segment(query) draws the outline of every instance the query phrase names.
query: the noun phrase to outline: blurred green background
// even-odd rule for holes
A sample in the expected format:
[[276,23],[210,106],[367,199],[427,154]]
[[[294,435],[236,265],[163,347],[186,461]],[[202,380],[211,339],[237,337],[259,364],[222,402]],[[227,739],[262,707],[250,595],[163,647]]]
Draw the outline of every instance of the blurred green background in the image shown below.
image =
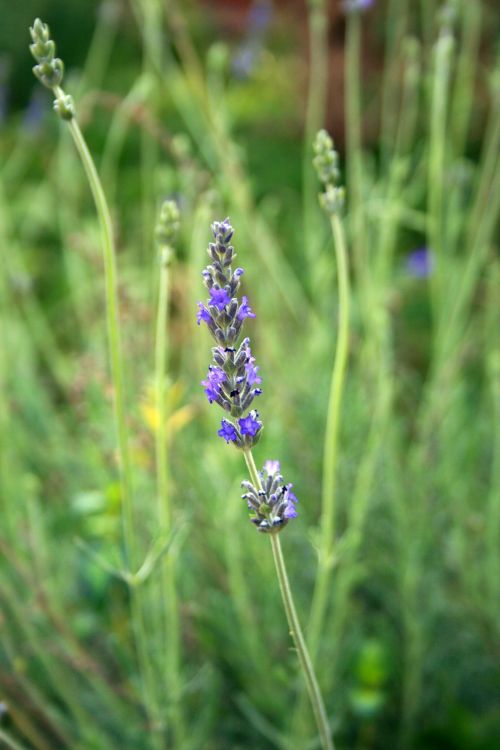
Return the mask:
[[[335,556],[317,666],[337,749],[493,750],[500,745],[500,272],[498,253],[500,106],[497,3],[484,1],[378,0],[361,12],[345,13],[340,3],[131,0],[27,0],[17,3],[0,0],[0,746],[17,750],[139,748],[301,750],[318,747],[282,608],[267,540],[249,523],[239,484],[247,476],[241,455],[216,437],[220,416],[199,387],[209,363],[211,341],[194,321],[211,222],[230,215],[244,286],[258,317],[247,325],[265,389],[258,406],[265,428],[255,459],[278,458],[300,501],[298,518],[281,537],[306,635],[320,544],[325,425],[338,321],[335,253],[327,220],[319,208],[310,145],[316,129],[327,125],[338,145],[347,193],[345,219],[351,268],[352,304],[347,378],[342,404],[335,498]],[[134,482],[133,517],[136,543],[147,572],[139,585],[127,579],[105,318],[105,291],[98,224],[89,188],[65,123],[52,112],[52,95],[33,78],[28,29],[37,15],[50,25],[76,110],[110,203],[117,247],[121,325]],[[154,230],[163,199],[177,200],[182,226],[169,272],[167,442],[172,528],[165,530],[158,519],[155,456],[158,413],[153,376],[159,266]],[[174,574],[176,608],[164,589],[163,566]],[[179,662],[172,673],[169,658],[178,628]]]

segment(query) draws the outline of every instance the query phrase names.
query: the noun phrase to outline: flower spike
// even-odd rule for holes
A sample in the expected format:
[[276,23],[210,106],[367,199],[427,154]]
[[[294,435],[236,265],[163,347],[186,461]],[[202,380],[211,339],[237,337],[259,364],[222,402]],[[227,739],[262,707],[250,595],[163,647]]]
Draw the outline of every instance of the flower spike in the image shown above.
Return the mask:
[[[207,399],[210,404],[216,403],[229,415],[222,419],[218,434],[227,444],[231,444],[245,452],[246,457],[262,436],[263,425],[256,410],[251,408],[255,398],[262,393],[261,385],[262,379],[250,346],[250,339],[246,337],[239,341],[245,319],[256,317],[245,294],[239,300],[238,293],[244,270],[239,266],[233,271],[232,267],[236,254],[231,242],[235,233],[227,217],[222,221],[215,221],[211,227],[213,239],[208,246],[209,263],[201,275],[209,296],[206,300],[198,302],[197,321],[198,325],[205,322],[216,343],[212,350],[213,359],[205,379],[201,381]],[[280,531],[291,518],[296,517],[296,499],[291,490],[291,485],[268,487],[266,499],[262,499],[257,486],[247,487],[250,512],[250,518],[260,531]],[[269,483],[269,478],[281,476],[279,462],[267,461],[261,474],[261,481]]]

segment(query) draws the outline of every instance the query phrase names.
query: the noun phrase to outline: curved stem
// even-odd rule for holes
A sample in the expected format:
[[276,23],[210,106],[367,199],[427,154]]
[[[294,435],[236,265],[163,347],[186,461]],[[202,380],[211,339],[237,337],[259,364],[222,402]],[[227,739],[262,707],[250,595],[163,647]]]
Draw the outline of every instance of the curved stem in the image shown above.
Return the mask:
[[[76,119],[72,118],[67,123],[84,168],[94,200],[100,225],[105,277],[105,293],[107,326],[111,372],[114,389],[114,403],[115,423],[118,443],[122,500],[124,511],[124,532],[129,566],[133,569],[136,562],[133,522],[131,466],[129,452],[128,430],[126,422],[123,366],[121,348],[116,262],[116,255],[111,217],[104,191],[93,160]],[[57,87],[53,90],[57,97],[65,96],[63,90]]]
[[[334,750],[329,724],[321,693],[302,631],[296,610],[278,534],[269,534],[274,560],[280,588],[291,636],[295,645],[306,684],[321,740],[323,750]],[[261,488],[260,478],[251,451],[245,449],[244,454],[249,473],[254,486]]]
[[313,659],[317,654],[319,638],[325,613],[333,565],[333,556],[335,536],[335,519],[336,473],[338,458],[338,443],[341,407],[348,356],[349,317],[350,299],[348,263],[344,232],[340,218],[334,214],[331,220],[335,249],[338,274],[338,286],[339,300],[338,309],[339,325],[336,351],[330,389],[323,458],[322,507],[319,558],[319,565],[309,623],[309,645]]
[[[128,568],[135,572],[138,561],[134,527],[132,492],[132,471],[129,450],[128,429],[126,421],[123,364],[121,348],[116,255],[111,217],[104,190],[93,160],[77,121],[74,117],[67,123],[84,168],[94,200],[100,225],[105,279],[105,299],[111,373],[114,390],[114,412],[119,454],[124,536]],[[154,724],[158,709],[152,669],[148,654],[148,645],[144,613],[138,587],[132,586],[130,590],[131,613],[138,658],[143,682],[145,708]],[[162,746],[160,736],[155,732],[152,739],[153,746],[159,750]],[[64,91],[59,87],[54,87],[54,93],[57,99],[64,96]]]

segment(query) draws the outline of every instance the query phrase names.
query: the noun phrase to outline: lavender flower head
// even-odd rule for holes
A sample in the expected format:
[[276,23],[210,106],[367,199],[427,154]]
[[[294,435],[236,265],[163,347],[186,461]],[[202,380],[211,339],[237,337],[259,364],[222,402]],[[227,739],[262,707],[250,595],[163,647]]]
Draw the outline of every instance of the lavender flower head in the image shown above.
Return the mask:
[[30,30],[32,41],[30,50],[37,63],[33,68],[33,72],[40,82],[47,88],[52,89],[56,97],[54,104],[54,110],[64,120],[71,120],[75,115],[75,111],[72,97],[65,94],[61,87],[64,74],[64,65],[61,59],[55,56],[56,50],[55,43],[50,37],[49,26],[37,18]]
[[297,499],[291,490],[292,484],[286,484],[280,472],[280,465],[278,461],[267,460],[259,474],[261,487],[256,487],[250,482],[246,481],[242,482],[242,486],[246,491],[241,497],[247,501],[250,512],[250,519],[257,527],[259,531],[266,533],[275,533],[281,530],[287,524],[289,520],[297,516],[296,505]]
[[207,376],[202,382],[209,403],[218,403],[234,420],[223,419],[218,435],[229,443],[233,443],[239,448],[248,449],[255,445],[260,437],[262,426],[257,410],[250,410],[254,398],[263,392],[258,386],[262,383],[250,346],[250,340],[246,337],[238,344],[244,320],[255,316],[245,295],[239,300],[237,295],[244,270],[238,266],[233,272],[232,265],[236,255],[230,243],[234,232],[227,218],[221,222],[214,222],[211,229],[215,241],[209,244],[208,251],[211,262],[201,273],[209,295],[207,301],[198,303],[197,321],[199,325],[204,322],[215,340],[216,344],[212,351],[213,361],[209,368]]
[[[238,294],[243,268],[237,267],[233,272],[232,267],[236,255],[230,243],[234,232],[227,218],[221,222],[214,222],[211,227],[214,240],[208,245],[209,264],[202,272],[203,281],[208,291],[209,299],[198,303],[197,324],[205,323],[216,343],[212,350],[213,359],[206,377],[201,383],[210,404],[217,403],[228,415],[222,419],[218,434],[227,444],[231,443],[244,451],[249,451],[259,440],[263,426],[255,409],[250,408],[255,398],[262,393],[260,386],[262,381],[256,361],[252,354],[249,337],[240,340],[244,319],[256,317],[245,295],[239,301]],[[261,531],[275,533],[283,528],[291,518],[296,518],[296,497],[291,491],[292,485],[284,483],[278,460],[268,460],[259,474],[260,479],[259,486],[255,487],[249,482],[243,482],[243,486],[247,491],[243,496],[247,501],[250,511],[250,519]]]

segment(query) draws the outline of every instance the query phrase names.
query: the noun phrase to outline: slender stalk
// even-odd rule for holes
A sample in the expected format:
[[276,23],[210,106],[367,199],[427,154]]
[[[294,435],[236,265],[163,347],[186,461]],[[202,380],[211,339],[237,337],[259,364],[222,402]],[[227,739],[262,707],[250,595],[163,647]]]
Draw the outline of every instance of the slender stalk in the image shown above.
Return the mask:
[[331,224],[333,234],[338,274],[338,291],[339,297],[338,310],[339,326],[334,365],[332,373],[324,444],[322,494],[322,507],[318,573],[314,592],[308,631],[309,635],[308,641],[313,659],[316,657],[319,639],[325,614],[332,573],[335,536],[336,474],[338,459],[338,447],[341,407],[348,356],[348,348],[350,299],[348,263],[344,231],[342,223],[338,215],[332,215]]
[[457,62],[450,121],[453,127],[455,154],[462,156],[466,148],[470,122],[474,100],[474,86],[479,59],[478,51],[481,38],[481,27],[482,3],[478,0],[472,0],[462,4],[462,42],[460,46],[460,52]]
[[[282,552],[279,536],[275,534],[269,534],[274,561],[291,636],[295,645],[306,684],[321,740],[323,750],[334,750],[333,742],[327,716],[322,697],[297,614]],[[251,479],[255,487],[261,487],[260,478],[251,451],[245,449],[244,456]]]
[[16,740],[6,731],[0,730],[0,740],[4,743],[6,748],[10,748],[12,750],[26,750],[26,746],[20,743]]
[[[125,398],[122,353],[121,349],[116,255],[111,217],[104,190],[93,160],[75,117],[68,121],[69,128],[86,173],[94,200],[100,224],[105,276],[105,289],[106,313],[111,371],[114,390],[114,414],[118,445],[122,499],[124,536],[127,564],[130,570],[137,570],[138,558],[135,538],[132,493],[132,473],[129,450],[128,431],[125,414]],[[156,725],[157,713],[157,703],[152,670],[148,655],[148,643],[143,610],[138,587],[133,585],[130,589],[131,611],[138,657],[143,683],[145,708],[153,724]],[[160,738],[155,731],[152,738],[153,745],[159,749],[162,745]],[[64,98],[64,93],[60,87],[54,87],[55,98]]]
[[346,51],[345,96],[346,124],[345,133],[347,152],[347,188],[350,198],[351,233],[352,237],[353,257],[356,273],[362,282],[364,271],[365,235],[365,223],[363,209],[363,171],[362,148],[362,115],[360,69],[361,41],[361,13],[350,13],[347,19]]
[[[158,424],[156,434],[156,455],[158,516],[161,528],[166,536],[172,532],[172,513],[169,489],[169,471],[166,423],[167,425],[166,376],[168,350],[167,329],[169,290],[169,272],[168,257],[162,260],[160,276],[156,332],[155,369],[156,406],[158,417]],[[166,610],[165,639],[163,646],[165,650],[165,676],[170,699],[172,704],[172,724],[175,747],[182,748],[185,736],[184,723],[179,700],[180,690],[180,636],[179,607],[177,593],[175,555],[169,554],[163,557],[161,568]]]
[[156,330],[155,365],[156,410],[158,415],[158,424],[156,434],[156,458],[158,493],[158,514],[162,528],[168,531],[171,525],[171,509],[168,485],[167,435],[166,426],[167,415],[166,392],[167,334],[166,328],[169,292],[169,267],[167,263],[162,262],[160,276]]
[[[497,341],[497,346],[488,354],[487,367],[490,383],[493,420],[492,452],[491,467],[491,483],[487,503],[486,516],[487,520],[486,529],[487,573],[488,598],[491,603],[491,611],[495,619],[500,603],[500,583],[498,574],[500,559],[500,503],[498,499],[500,495],[500,345]],[[500,281],[500,273],[496,271],[494,278]]]
[[[100,224],[105,277],[106,314],[111,370],[114,389],[114,404],[115,424],[118,442],[122,499],[124,514],[124,529],[128,563],[132,570],[137,562],[134,537],[134,524],[132,502],[132,483],[128,431],[125,415],[125,400],[123,366],[121,349],[116,257],[111,216],[102,185],[93,160],[76,119],[72,118],[68,123],[69,129],[82,162],[93,196]],[[63,90],[56,86],[54,90],[56,97],[64,97]]]
[[[382,168],[386,173],[390,171],[391,163],[390,154],[397,130],[400,126],[399,121],[395,114],[398,108],[399,79],[401,63],[399,51],[408,23],[408,0],[389,0],[387,11],[387,31],[382,78],[381,113],[380,120],[380,135],[382,158]],[[404,114],[404,107],[400,109]]]
[[379,220],[379,229],[375,254],[375,266],[378,284],[386,284],[391,270],[398,237],[398,228],[401,221],[400,205],[409,169],[409,161],[408,154],[412,146],[417,120],[419,97],[420,71],[420,57],[418,44],[414,40],[408,42],[405,49],[404,74],[398,122],[391,150],[387,147],[387,168],[385,208]]
[[436,271],[431,277],[432,304],[436,315],[440,289],[440,275],[439,270],[444,258],[438,256],[444,255],[446,249],[444,219],[445,171],[449,91],[451,71],[451,56],[453,45],[453,38],[449,29],[443,28],[435,48],[435,61],[432,92],[430,105],[431,111],[429,148],[428,181],[429,208],[428,213],[428,237],[431,248],[438,257],[438,263]]
[[[303,206],[304,246],[309,252],[310,267],[313,273],[319,267],[315,260],[318,246],[317,219],[320,210],[318,204],[316,186],[316,178],[312,160],[311,146],[315,135],[324,124],[325,117],[328,70],[328,17],[324,0],[315,1],[309,0],[309,35],[310,63],[308,93],[305,122],[302,174],[303,188]],[[311,281],[311,289],[317,289],[314,277]]]

